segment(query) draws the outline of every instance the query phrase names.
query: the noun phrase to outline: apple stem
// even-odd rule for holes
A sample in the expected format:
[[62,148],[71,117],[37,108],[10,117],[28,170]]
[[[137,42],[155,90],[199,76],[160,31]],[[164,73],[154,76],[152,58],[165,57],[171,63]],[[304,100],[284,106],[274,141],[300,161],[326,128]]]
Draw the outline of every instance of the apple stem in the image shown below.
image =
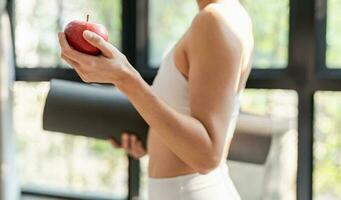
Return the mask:
[[89,20],[89,16],[91,15],[87,14],[86,19],[87,23]]

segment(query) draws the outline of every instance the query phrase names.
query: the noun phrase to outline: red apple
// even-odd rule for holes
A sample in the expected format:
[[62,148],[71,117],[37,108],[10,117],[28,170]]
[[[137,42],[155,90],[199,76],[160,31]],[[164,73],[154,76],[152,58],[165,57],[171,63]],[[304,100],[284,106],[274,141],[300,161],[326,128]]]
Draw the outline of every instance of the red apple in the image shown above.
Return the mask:
[[104,26],[100,24],[97,24],[88,22],[89,16],[88,14],[87,17],[87,21],[83,21],[77,20],[71,21],[66,27],[64,31],[67,40],[70,46],[71,46],[75,49],[81,52],[92,55],[98,55],[101,53],[100,50],[89,43],[83,38],[83,33],[86,29],[87,30],[91,31],[99,35],[106,41],[108,41],[108,32]]

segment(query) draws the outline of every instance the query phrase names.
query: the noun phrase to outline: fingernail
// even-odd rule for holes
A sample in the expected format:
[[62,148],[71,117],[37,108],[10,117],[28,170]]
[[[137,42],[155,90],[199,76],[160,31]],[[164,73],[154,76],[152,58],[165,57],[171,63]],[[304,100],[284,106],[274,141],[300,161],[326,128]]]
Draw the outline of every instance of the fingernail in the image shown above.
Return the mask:
[[90,31],[86,30],[83,32],[83,34],[84,36],[89,38],[93,37],[94,34]]

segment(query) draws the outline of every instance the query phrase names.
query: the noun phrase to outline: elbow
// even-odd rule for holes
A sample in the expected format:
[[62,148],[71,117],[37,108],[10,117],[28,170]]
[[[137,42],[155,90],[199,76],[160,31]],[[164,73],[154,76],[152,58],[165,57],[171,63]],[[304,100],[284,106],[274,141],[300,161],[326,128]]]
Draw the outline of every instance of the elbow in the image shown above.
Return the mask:
[[219,166],[220,160],[219,156],[210,156],[210,157],[204,160],[198,165],[196,170],[199,174],[203,175],[207,174]]

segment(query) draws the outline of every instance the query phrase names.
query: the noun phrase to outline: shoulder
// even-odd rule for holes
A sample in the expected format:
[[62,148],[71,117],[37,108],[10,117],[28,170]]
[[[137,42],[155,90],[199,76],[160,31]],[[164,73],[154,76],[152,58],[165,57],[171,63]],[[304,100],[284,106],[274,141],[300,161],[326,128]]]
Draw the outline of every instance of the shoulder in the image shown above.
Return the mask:
[[216,48],[222,50],[235,50],[247,48],[247,49],[251,49],[253,44],[252,23],[248,15],[242,6],[237,4],[232,5],[229,7],[221,5],[217,3],[212,3],[199,12],[192,21],[191,25],[188,32],[188,45],[191,46],[204,45],[209,47]]
[[214,4],[208,6],[197,14],[193,20],[189,31],[188,44],[187,46],[195,52],[199,51],[210,51],[206,53],[214,54],[219,52],[219,54],[225,53],[232,53],[236,55],[240,55],[243,46],[239,32],[235,30],[234,25],[230,23],[227,16],[224,16],[222,9],[216,5]]
[[241,28],[245,25],[242,21],[236,22],[235,18],[238,17],[239,12],[232,9],[228,9],[216,3],[212,3],[199,12],[195,17],[192,22],[189,33],[192,38],[197,38],[210,40],[212,39],[221,42],[225,41],[229,44],[233,45],[232,44],[241,40],[242,34]]
[[202,30],[196,34],[198,34],[203,32],[206,30],[211,30],[211,31],[218,30],[220,26],[221,21],[222,19],[220,15],[219,17],[219,11],[216,5],[209,5],[197,14],[193,20],[190,28],[192,29],[190,30],[198,30],[196,29]]

